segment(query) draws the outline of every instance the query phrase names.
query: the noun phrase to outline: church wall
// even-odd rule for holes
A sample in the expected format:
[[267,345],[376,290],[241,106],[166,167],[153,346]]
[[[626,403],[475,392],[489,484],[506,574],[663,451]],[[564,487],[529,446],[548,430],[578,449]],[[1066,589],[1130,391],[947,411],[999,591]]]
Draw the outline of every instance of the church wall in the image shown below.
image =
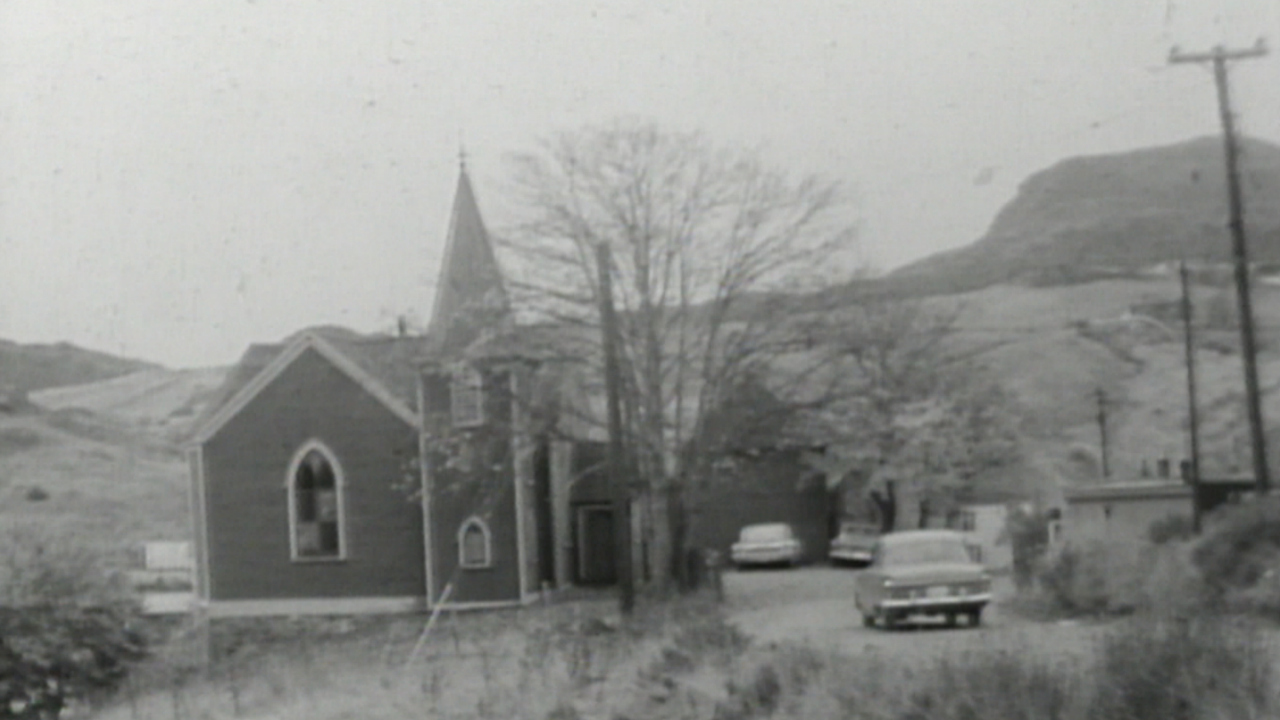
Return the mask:
[[[421,508],[402,486],[417,448],[416,432],[314,350],[307,350],[203,446],[204,504],[207,509],[209,592],[211,601],[349,598],[422,598],[426,594]],[[315,438],[335,453],[344,473],[346,558],[339,560],[293,561],[290,549],[286,476],[291,460],[302,445]]]

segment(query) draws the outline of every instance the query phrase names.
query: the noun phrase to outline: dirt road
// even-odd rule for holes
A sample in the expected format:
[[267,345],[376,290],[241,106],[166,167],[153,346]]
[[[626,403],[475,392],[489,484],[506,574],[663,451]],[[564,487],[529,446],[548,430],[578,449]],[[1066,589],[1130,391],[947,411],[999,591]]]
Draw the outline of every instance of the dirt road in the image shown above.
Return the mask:
[[971,650],[1000,648],[1041,653],[1051,658],[1074,659],[1090,652],[1104,627],[1088,623],[1041,623],[1029,621],[1001,611],[999,599],[1010,596],[1012,589],[1007,582],[997,585],[997,602],[984,613],[982,628],[948,628],[940,622],[923,622],[891,631],[865,627],[853,604],[853,584],[857,569],[813,567],[794,570],[766,570],[726,573],[724,578],[731,619],[758,642],[798,641],[845,653],[889,652],[895,655],[908,654],[924,658]]

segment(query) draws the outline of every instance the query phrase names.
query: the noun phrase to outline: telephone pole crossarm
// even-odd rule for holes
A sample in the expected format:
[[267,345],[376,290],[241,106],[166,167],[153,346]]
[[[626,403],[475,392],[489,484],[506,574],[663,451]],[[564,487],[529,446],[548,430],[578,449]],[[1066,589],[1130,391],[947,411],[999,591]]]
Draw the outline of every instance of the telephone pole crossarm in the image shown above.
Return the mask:
[[1208,52],[1190,53],[1183,52],[1176,46],[1170,51],[1169,62],[1173,64],[1192,63],[1200,63],[1257,58],[1267,55],[1269,50],[1265,39],[1259,38],[1252,48],[1228,50],[1220,46]]

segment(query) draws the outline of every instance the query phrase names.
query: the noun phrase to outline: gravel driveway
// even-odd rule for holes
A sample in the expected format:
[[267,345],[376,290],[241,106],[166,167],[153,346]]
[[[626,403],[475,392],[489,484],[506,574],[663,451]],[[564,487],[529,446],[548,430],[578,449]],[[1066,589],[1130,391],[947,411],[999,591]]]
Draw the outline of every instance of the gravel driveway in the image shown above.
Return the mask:
[[1090,651],[1104,627],[1094,623],[1039,623],[1001,612],[1000,600],[1013,594],[1008,580],[997,580],[997,601],[984,612],[982,628],[948,628],[940,621],[927,620],[892,631],[865,627],[853,604],[854,568],[812,567],[798,569],[731,571],[723,576],[731,620],[759,642],[797,641],[845,653],[890,652],[896,656],[906,654],[926,659],[940,655],[979,649],[1003,648],[1044,653],[1051,658],[1074,659]]

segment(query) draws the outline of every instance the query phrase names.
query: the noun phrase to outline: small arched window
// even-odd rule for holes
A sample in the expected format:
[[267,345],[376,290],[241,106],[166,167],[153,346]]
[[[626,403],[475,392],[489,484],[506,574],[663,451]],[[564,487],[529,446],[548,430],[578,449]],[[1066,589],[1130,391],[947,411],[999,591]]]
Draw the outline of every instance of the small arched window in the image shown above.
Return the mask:
[[488,526],[483,519],[473,515],[461,524],[458,533],[459,566],[463,568],[489,568],[492,564],[492,555],[491,534]]
[[294,560],[341,559],[345,556],[344,531],[343,474],[335,456],[319,441],[309,441],[297,452],[290,466],[287,481],[291,555]]

